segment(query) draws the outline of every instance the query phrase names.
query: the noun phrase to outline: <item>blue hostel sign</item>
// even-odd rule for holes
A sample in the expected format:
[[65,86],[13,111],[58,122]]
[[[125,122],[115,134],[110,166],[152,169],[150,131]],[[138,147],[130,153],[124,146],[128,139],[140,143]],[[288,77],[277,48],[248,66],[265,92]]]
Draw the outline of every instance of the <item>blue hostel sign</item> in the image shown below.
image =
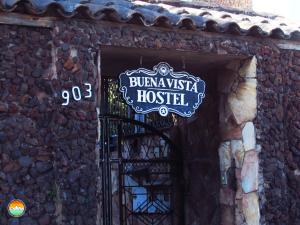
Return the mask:
[[202,102],[202,100],[205,96],[205,82],[198,77],[193,76],[186,72],[174,72],[172,67],[167,63],[162,62],[153,67],[153,71],[144,68],[140,68],[136,70],[128,71],[121,73],[119,77],[120,87],[119,89],[122,93],[123,97],[127,104],[133,108],[135,112],[145,114],[156,111],[158,111],[161,116],[167,116],[169,112],[175,113],[183,117],[191,117]]

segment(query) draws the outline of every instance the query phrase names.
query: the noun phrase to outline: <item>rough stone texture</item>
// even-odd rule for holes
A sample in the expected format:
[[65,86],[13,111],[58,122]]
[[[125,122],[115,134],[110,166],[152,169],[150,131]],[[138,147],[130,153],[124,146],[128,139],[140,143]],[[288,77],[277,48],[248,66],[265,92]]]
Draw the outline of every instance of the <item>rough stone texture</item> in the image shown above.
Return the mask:
[[231,111],[230,110],[227,101],[227,95],[223,94],[220,94],[219,99],[219,122],[221,137],[223,141],[229,141],[233,139],[240,139],[242,136],[241,127],[233,120]]
[[259,190],[258,189],[258,156],[256,151],[254,150],[250,151],[246,151],[244,161],[241,173],[241,180],[242,188],[244,193],[248,193]]
[[243,77],[244,78],[256,78],[257,68],[257,61],[256,57],[252,57],[254,58],[248,59],[241,64],[243,64],[241,68],[237,71],[239,71],[239,76]]
[[[242,139],[239,137],[236,139],[231,132],[225,135],[229,138],[229,141],[222,143],[219,148],[220,167],[223,184],[220,193],[220,202],[222,206],[221,216],[222,218],[221,224],[235,224],[239,225],[246,224],[245,217],[248,222],[253,224],[253,220],[259,221],[259,207],[256,211],[252,212],[241,202],[248,202],[247,197],[243,194],[251,192],[257,194],[259,180],[258,175],[258,157],[256,151],[250,151],[245,153],[245,149],[249,150],[249,146],[254,150],[256,137],[255,135],[253,122],[242,123],[253,120],[257,110],[256,99],[256,86],[251,91],[253,96],[255,96],[255,101],[249,102],[245,95],[248,91],[241,91],[241,86],[248,82],[256,84],[256,58],[254,58],[239,62],[233,61],[225,66],[228,69],[223,77],[223,74],[218,77],[218,90],[220,94],[220,99],[219,116],[221,128],[221,133],[230,131],[232,124],[240,128],[244,126],[242,133]],[[235,165],[235,173],[228,178],[226,171],[231,167],[234,168]],[[228,211],[234,210],[235,213],[228,215]],[[234,160],[234,164],[230,162],[232,157]],[[252,204],[254,200],[250,199],[249,202]],[[249,113],[249,105],[252,108]]]
[[[78,54],[77,63],[82,65],[80,73],[75,74],[75,70],[69,71],[62,66],[68,58],[69,51],[60,46],[68,42],[67,33],[60,36],[56,33],[57,42],[53,37],[53,31],[47,29],[0,25],[1,34],[0,55],[1,64],[0,70],[0,171],[4,172],[0,181],[1,225],[16,224],[14,220],[10,220],[6,212],[6,206],[11,198],[21,198],[27,206],[26,215],[20,219],[18,224],[24,225],[49,224],[55,224],[58,216],[55,212],[59,193],[62,200],[62,215],[66,219],[62,224],[73,224],[75,216],[80,215],[91,225],[95,223],[95,212],[89,209],[95,208],[95,172],[94,150],[96,135],[95,104],[94,100],[72,103],[67,107],[61,107],[61,90],[70,88],[73,84],[82,86],[83,82],[88,81],[94,85],[95,75],[92,71],[93,66],[92,54],[85,45]],[[78,180],[71,182],[65,179],[70,170],[80,167],[84,182]],[[53,61],[52,50],[52,41],[56,43],[57,63]],[[79,204],[77,198],[79,194],[84,196],[85,202]],[[79,117],[79,113],[84,112],[85,118]],[[56,75],[53,69],[55,63],[57,68]],[[61,189],[58,193],[57,185]]]
[[253,122],[247,122],[244,127],[242,131],[243,141],[245,151],[247,151],[255,149],[256,145],[256,139],[255,128]]
[[246,224],[249,225],[260,225],[260,213],[259,209],[258,196],[256,192],[251,192],[253,193],[244,194],[243,197],[242,203],[243,213],[245,216]]
[[[53,204],[55,200],[54,190],[55,174],[52,166],[54,162],[52,154],[56,151],[52,147],[51,141],[53,136],[52,113],[55,107],[51,82],[45,80],[43,77],[52,71],[50,71],[52,61],[51,54],[51,46],[48,42],[52,39],[50,30],[34,28],[1,25],[0,28],[0,100],[1,104],[0,121],[0,170],[5,173],[4,179],[0,179],[0,199],[1,209],[0,224],[23,224],[37,225],[37,217],[46,214],[49,216],[49,220],[54,221],[55,219],[54,212],[48,214],[45,210],[45,204]],[[23,200],[27,206],[26,216],[21,219],[10,219],[6,211],[6,207],[9,201],[14,198],[19,198]],[[51,168],[43,173],[36,171],[36,166],[38,159],[41,162],[51,164]],[[43,92],[43,98],[39,99],[36,97]],[[38,158],[47,156],[47,158]],[[43,204],[39,203],[43,200]]]
[[55,69],[57,74],[57,79],[52,78],[55,83],[55,89],[59,95],[62,90],[70,90],[74,86],[78,86],[83,94],[87,87],[83,84],[87,82],[91,84],[93,94],[92,98],[79,101],[71,99],[69,106],[61,106],[62,98],[57,98],[57,107],[53,114],[53,119],[57,125],[51,128],[55,134],[53,142],[53,147],[56,151],[54,156],[57,181],[58,193],[62,210],[61,211],[64,225],[75,224],[80,219],[86,223],[92,225],[97,223],[96,217],[97,205],[97,178],[98,174],[96,162],[95,148],[97,133],[97,126],[96,109],[98,88],[97,71],[97,50],[93,45],[94,42],[89,34],[79,27],[74,27],[70,30],[66,24],[54,29],[52,33],[53,39],[53,47],[56,53]]
[[299,112],[300,108],[299,93],[300,88],[299,77],[300,77],[298,67],[297,60],[300,56],[299,51],[293,51],[283,50],[279,51],[266,46],[261,54],[260,70],[258,75],[259,83],[258,87],[260,111],[256,120],[256,127],[258,135],[258,142],[262,147],[261,156],[264,180],[264,188],[266,203],[262,208],[261,214],[265,216],[266,222],[270,224],[287,224],[296,225],[300,223],[300,191],[300,181],[292,172],[300,167],[299,125],[300,117]]
[[[0,148],[1,158],[0,169],[4,173],[5,180],[0,179],[0,202],[6,204],[11,197],[19,197],[29,205],[28,218],[38,221],[41,215],[48,214],[52,224],[56,224],[55,219],[62,219],[66,225],[78,221],[84,221],[88,224],[94,224],[96,212],[88,209],[95,208],[95,182],[93,174],[95,170],[94,146],[96,137],[95,107],[93,102],[79,103],[72,103],[68,109],[61,106],[60,91],[74,84],[81,85],[83,81],[89,80],[95,86],[93,55],[101,45],[108,45],[126,47],[194,51],[206,54],[219,54],[240,57],[251,57],[255,55],[257,59],[257,96],[258,110],[255,122],[257,141],[261,146],[260,163],[264,179],[264,192],[266,201],[261,206],[261,214],[267,224],[300,225],[300,182],[298,172],[300,168],[300,100],[299,51],[274,48],[276,42],[271,39],[248,38],[216,35],[204,33],[166,30],[101,22],[95,24],[72,19],[61,22],[52,30],[24,27],[1,25],[0,55],[1,59],[0,98]],[[79,168],[79,164],[87,166],[80,169],[83,179],[76,180],[72,184],[66,178],[73,169]],[[37,161],[55,162],[52,168],[43,175],[38,172],[36,166]],[[22,167],[19,163],[19,159],[24,156],[32,157],[32,163],[27,167]],[[0,224],[9,224],[15,220],[9,220],[2,205]],[[81,190],[82,185],[87,202],[79,203],[75,197]],[[52,37],[55,48],[56,68],[52,65],[53,59],[51,53],[52,48],[49,42]],[[54,218],[55,206],[62,206],[62,217]],[[241,138],[241,132],[233,125],[235,138],[231,135],[227,140]],[[70,59],[71,48],[77,49],[78,57]],[[45,201],[37,210],[38,199]],[[40,193],[41,198],[34,198],[35,193]],[[226,212],[232,213],[232,209],[226,208]],[[60,189],[55,189],[55,182]],[[68,200],[75,204],[68,205]]]
[[239,83],[236,91],[235,92],[231,92],[228,98],[228,102],[230,109],[237,124],[241,124],[248,121],[252,121],[255,118],[257,110],[256,89],[257,83],[255,79],[249,79]]

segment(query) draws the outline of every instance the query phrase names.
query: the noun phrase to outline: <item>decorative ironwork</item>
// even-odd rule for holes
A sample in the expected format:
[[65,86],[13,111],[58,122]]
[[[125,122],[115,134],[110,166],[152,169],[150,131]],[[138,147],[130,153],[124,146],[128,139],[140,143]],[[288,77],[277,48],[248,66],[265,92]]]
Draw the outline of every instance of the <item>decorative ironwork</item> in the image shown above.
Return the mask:
[[145,115],[140,114],[136,113],[129,105],[128,106],[122,97],[122,95],[119,91],[119,86],[117,78],[107,77],[102,77],[102,101],[101,114],[109,114],[127,118],[140,121],[152,126],[158,129],[166,129],[171,127],[175,124],[177,120],[177,116],[175,114],[169,113],[167,117],[161,117],[157,112],[153,112],[149,114]]
[[176,157],[175,147],[167,136],[156,129],[142,122],[130,119],[113,116],[100,116],[101,128],[100,158],[102,173],[101,172],[102,211],[103,225],[177,225],[182,224],[179,207],[175,203],[180,201],[179,195],[180,191],[178,167]]

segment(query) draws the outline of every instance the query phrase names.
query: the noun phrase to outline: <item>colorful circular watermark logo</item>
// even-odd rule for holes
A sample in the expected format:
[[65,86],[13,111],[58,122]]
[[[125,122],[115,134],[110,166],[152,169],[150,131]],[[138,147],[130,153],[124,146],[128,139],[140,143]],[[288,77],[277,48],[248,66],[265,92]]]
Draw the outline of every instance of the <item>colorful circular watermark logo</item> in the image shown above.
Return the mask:
[[15,199],[11,201],[8,205],[7,209],[9,214],[13,217],[19,217],[23,216],[26,210],[26,206],[24,202],[23,201],[18,199]]

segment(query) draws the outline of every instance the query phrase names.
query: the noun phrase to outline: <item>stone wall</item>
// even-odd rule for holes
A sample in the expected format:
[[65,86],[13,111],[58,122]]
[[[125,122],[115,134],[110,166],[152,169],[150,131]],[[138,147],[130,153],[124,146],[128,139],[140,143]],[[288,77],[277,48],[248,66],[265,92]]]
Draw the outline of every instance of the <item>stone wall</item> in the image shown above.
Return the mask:
[[[288,65],[288,67],[281,68],[276,68],[276,74],[279,78],[283,76],[284,87],[282,107],[278,106],[277,105],[276,116],[279,121],[283,121],[285,133],[284,142],[284,161],[285,166],[284,170],[286,174],[286,178],[287,184],[282,186],[287,187],[287,191],[282,192],[281,198],[287,192],[287,204],[290,210],[289,212],[289,224],[300,224],[300,174],[300,102],[300,52],[292,51],[284,51],[281,55],[280,60],[282,65]],[[283,165],[278,164],[278,167]]]
[[263,172],[265,199],[262,199],[264,204],[261,212],[265,217],[265,224],[279,224],[294,225],[299,224],[300,213],[299,206],[299,201],[300,197],[299,192],[300,179],[299,170],[300,166],[299,155],[300,149],[299,142],[300,138],[299,133],[300,129],[299,124],[299,111],[300,103],[299,98],[300,88],[299,51],[280,50],[265,46],[260,52],[259,68],[258,73],[258,103],[259,109],[256,121],[258,133],[258,141],[262,146],[261,156]]
[[[1,25],[1,49],[0,54],[1,60],[0,97],[0,148],[1,152],[0,179],[1,224],[43,225],[50,224],[84,224],[95,224],[96,219],[96,186],[97,174],[95,158],[95,150],[97,127],[95,104],[95,96],[89,101],[85,100],[78,102],[72,100],[68,106],[62,106],[61,90],[70,90],[75,84],[84,89],[83,82],[90,82],[95,88],[96,76],[93,54],[88,46],[81,43],[71,43],[67,36],[59,36],[59,29],[53,40],[51,30],[46,29]],[[12,219],[7,214],[6,207],[9,201],[14,198],[21,198],[27,206],[26,215],[20,219]]]
[[[21,224],[79,224],[86,220],[89,225],[96,223],[97,206],[94,200],[96,196],[97,170],[95,146],[97,131],[96,111],[97,81],[97,65],[96,54],[102,45],[155,49],[197,51],[203,54],[228,55],[242,58],[256,56],[257,60],[257,115],[254,123],[256,130],[257,144],[261,146],[260,161],[260,169],[264,183],[259,191],[259,199],[262,218],[260,223],[267,224],[299,225],[299,202],[300,170],[299,159],[300,152],[299,139],[299,85],[299,51],[283,50],[277,47],[275,40],[212,34],[201,32],[189,32],[101,22],[97,24],[72,19],[58,22],[52,30],[48,29],[1,25],[1,37],[0,120],[0,138],[1,162],[0,166],[1,210],[1,224],[17,224],[16,219],[9,219],[4,205],[13,197],[18,197],[24,200],[28,206],[28,213],[20,220]],[[69,90],[74,84],[84,89],[84,82],[92,83],[95,97],[79,102],[72,101],[68,107],[62,107],[60,94],[63,89]]]
[[259,170],[259,162],[258,149],[256,145],[256,136],[253,121],[256,116],[257,110],[257,101],[256,58],[249,59],[241,61],[233,61],[218,75],[218,88],[220,101],[219,110],[220,129],[222,141],[219,148],[219,155],[221,175],[222,186],[220,190],[220,201],[222,209],[221,225],[240,224],[259,225],[260,217],[258,194],[259,178],[258,174]]
[[[65,25],[54,28],[52,33],[53,41],[53,49],[52,47],[55,76],[49,78],[53,83],[53,88],[57,94],[57,104],[54,112],[52,112],[53,118],[53,124],[51,128],[53,133],[52,147],[55,153],[54,158],[57,181],[57,192],[62,211],[57,216],[57,224],[71,225],[76,224],[97,224],[98,196],[98,188],[97,190],[99,158],[97,158],[98,150],[96,146],[98,123],[96,109],[99,100],[97,95],[99,83],[98,78],[99,74],[98,70],[97,49],[92,49],[92,42],[84,40],[85,33],[84,30],[77,30],[76,34]],[[69,105],[63,107],[62,103],[61,92],[64,90],[71,92],[73,86],[77,86],[81,89],[82,100],[78,101],[72,98]],[[89,95],[86,83],[91,85],[92,98],[87,98],[83,97]]]
[[30,28],[14,26],[0,25],[1,38],[0,45],[0,56],[1,60],[0,69],[0,152],[0,197],[1,211],[0,224],[19,224],[17,219],[10,218],[7,214],[6,207],[9,201],[14,198],[19,198],[23,200],[27,206],[27,211],[26,215],[20,219],[21,224],[35,225],[38,224],[48,224],[55,219],[55,206],[56,190],[55,181],[56,175],[53,163],[55,151],[52,146],[53,136],[53,118],[56,104],[51,96],[53,92],[51,84],[46,77],[52,75],[51,66],[52,66],[51,45],[51,31],[46,29]]

